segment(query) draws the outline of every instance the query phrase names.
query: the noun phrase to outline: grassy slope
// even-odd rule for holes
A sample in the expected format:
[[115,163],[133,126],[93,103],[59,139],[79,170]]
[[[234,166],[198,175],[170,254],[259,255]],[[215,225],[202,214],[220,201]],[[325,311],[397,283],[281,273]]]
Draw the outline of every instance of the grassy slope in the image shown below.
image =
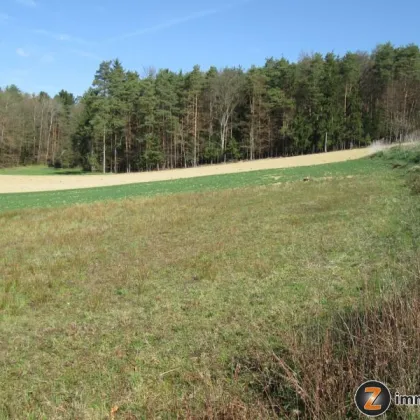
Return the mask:
[[[224,176],[155,184],[158,193],[186,192],[201,188],[213,191],[80,205],[57,209],[36,209],[3,213],[0,217],[0,247],[2,251],[0,265],[0,360],[0,417],[30,418],[104,418],[116,404],[119,417],[187,414],[190,409],[200,413],[221,405],[246,406],[246,417],[253,418],[259,397],[236,362],[253,349],[267,351],[282,345],[284,333],[337,308],[356,304],[365,291],[377,291],[401,276],[401,266],[410,262],[413,255],[413,234],[406,222],[417,202],[398,173],[388,169],[379,161],[364,160],[319,167]],[[300,181],[273,185],[272,176],[287,175],[287,180],[300,179],[305,175],[322,176],[333,173],[336,178],[305,183]],[[154,195],[151,185],[133,186],[136,195]],[[44,194],[39,205],[52,205],[54,194],[73,194],[64,192]],[[17,207],[33,207],[29,193]],[[214,192],[217,188],[244,187],[248,181],[252,187]]]
[[210,176],[178,180],[95,188],[51,192],[0,194],[0,211],[14,210],[24,208],[51,207],[66,206],[72,204],[140,197],[146,197],[182,193],[199,192],[275,184],[300,180],[307,176],[319,178],[332,176],[336,177],[350,175],[368,175],[384,167],[382,161],[373,162],[366,159],[307,167],[257,171],[244,173]]

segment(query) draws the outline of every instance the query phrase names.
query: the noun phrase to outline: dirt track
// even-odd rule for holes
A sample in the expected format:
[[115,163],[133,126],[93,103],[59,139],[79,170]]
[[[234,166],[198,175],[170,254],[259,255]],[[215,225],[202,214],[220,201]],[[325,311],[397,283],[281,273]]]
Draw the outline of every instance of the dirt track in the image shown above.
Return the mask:
[[292,167],[317,165],[327,163],[358,159],[375,152],[375,148],[366,148],[327,153],[284,158],[269,159],[226,164],[205,166],[193,168],[125,174],[107,175],[94,175],[84,176],[76,175],[30,176],[0,175],[0,193],[10,193],[63,190],[139,183],[195,177],[220,174],[236,173],[267,169],[285,168]]

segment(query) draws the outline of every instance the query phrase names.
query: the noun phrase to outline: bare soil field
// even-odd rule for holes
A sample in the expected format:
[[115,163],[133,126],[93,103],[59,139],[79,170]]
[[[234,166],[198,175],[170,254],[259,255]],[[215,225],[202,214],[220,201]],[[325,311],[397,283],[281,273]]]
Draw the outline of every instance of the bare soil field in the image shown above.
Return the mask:
[[378,150],[373,147],[357,149],[293,157],[270,159],[204,166],[193,168],[179,169],[125,174],[84,176],[77,175],[51,176],[0,175],[0,193],[8,193],[31,192],[63,190],[77,189],[130,184],[169,180],[214,175],[246,172],[267,169],[274,169],[316,165],[358,159],[369,155]]

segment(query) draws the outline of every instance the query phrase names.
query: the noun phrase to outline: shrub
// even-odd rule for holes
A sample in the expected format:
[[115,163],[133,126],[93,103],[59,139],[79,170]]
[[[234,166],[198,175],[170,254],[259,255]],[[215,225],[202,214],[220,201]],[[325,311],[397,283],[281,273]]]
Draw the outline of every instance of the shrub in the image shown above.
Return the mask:
[[57,169],[61,169],[62,167],[62,163],[60,159],[55,159],[54,162],[54,168]]

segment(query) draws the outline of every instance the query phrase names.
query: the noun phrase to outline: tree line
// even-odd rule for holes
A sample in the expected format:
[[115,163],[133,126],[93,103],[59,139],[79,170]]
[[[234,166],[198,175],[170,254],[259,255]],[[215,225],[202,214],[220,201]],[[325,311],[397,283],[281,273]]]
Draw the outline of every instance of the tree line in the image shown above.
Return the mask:
[[401,141],[420,128],[420,51],[418,45],[395,47],[388,43],[379,45],[370,53],[352,51],[341,57],[333,53],[304,55],[295,63],[282,59],[269,58],[262,67],[218,69],[214,67],[205,72],[197,65],[188,73],[149,69],[141,77],[138,72],[125,70],[118,59],[101,63],[90,87],[81,98],[63,90],[53,98],[44,92],[34,95],[24,94],[14,85],[0,90],[0,166],[40,163],[61,167],[80,166],[89,171],[125,172],[185,167],[243,159],[255,159],[339,150],[369,145],[373,140]]

